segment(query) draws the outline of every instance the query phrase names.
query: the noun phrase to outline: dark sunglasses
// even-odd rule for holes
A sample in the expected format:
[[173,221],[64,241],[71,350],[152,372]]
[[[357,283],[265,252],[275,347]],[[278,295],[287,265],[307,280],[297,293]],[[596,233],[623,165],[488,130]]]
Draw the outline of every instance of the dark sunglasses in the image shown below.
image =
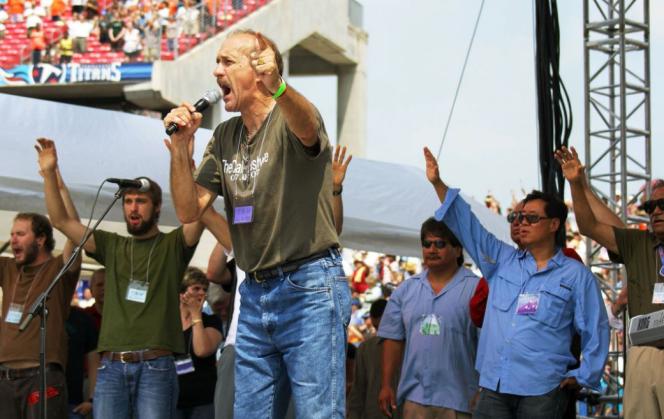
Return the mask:
[[510,224],[515,221],[519,221],[517,222],[522,224],[525,219],[529,224],[535,224],[544,219],[549,219],[552,217],[547,217],[534,214],[525,214],[521,212],[513,212],[507,215],[507,219]]
[[438,249],[442,249],[446,247],[449,243],[444,240],[439,239],[431,241],[427,240],[422,240],[422,247],[425,248],[429,248],[433,245]]
[[664,198],[661,198],[663,199],[645,201],[642,205],[639,206],[639,209],[645,211],[648,215],[652,214],[655,210],[657,208],[658,208],[663,211],[664,211]]

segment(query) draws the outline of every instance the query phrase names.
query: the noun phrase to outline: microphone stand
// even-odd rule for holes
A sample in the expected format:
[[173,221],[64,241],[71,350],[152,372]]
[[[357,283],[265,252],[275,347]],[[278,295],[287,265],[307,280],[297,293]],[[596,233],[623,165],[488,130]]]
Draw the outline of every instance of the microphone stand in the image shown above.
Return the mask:
[[39,394],[40,412],[39,417],[42,419],[47,419],[46,387],[46,327],[48,311],[46,303],[52,290],[77,259],[84,245],[113,206],[122,195],[122,187],[114,194],[114,198],[101,216],[96,222],[91,229],[87,230],[80,243],[74,248],[72,253],[64,265],[51,282],[47,289],[39,295],[32,305],[26,317],[21,323],[19,327],[19,332],[25,331],[35,316],[40,316],[40,346],[39,369],[40,385]]

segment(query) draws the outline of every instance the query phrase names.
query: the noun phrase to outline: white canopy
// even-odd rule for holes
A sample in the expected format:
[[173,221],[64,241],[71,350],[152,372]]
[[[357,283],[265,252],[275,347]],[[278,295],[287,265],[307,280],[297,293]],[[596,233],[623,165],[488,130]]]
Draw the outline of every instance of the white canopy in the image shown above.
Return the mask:
[[[168,188],[169,155],[163,143],[164,129],[160,120],[136,115],[8,95],[0,93],[0,107],[3,111],[2,152],[0,159],[0,210],[45,212],[42,183],[33,146],[37,137],[47,137],[56,141],[61,171],[82,218],[88,218],[99,184],[108,177],[129,178],[148,176],[160,184],[164,191],[164,202],[160,224],[165,227],[178,225],[173,209]],[[343,192],[345,212],[342,245],[352,248],[408,256],[420,256],[419,233],[421,223],[433,214],[440,204],[422,169],[358,158],[354,158],[348,171]],[[509,228],[503,218],[490,212],[481,204],[469,199],[477,215],[488,229],[503,240],[509,240]],[[196,136],[195,160],[200,161],[204,148],[211,136],[211,130],[200,129]],[[113,197],[115,186],[104,187],[94,215],[98,217]],[[117,204],[106,219],[122,222],[121,207]],[[207,243],[198,252],[211,249],[212,243]],[[223,204],[218,200],[218,209]]]

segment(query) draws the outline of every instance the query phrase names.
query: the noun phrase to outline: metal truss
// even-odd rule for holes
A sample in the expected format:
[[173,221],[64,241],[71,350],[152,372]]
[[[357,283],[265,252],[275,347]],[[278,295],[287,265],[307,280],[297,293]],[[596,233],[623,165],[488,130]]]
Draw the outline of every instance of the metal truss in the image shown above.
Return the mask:
[[[591,186],[595,192],[608,203],[626,224],[642,223],[644,219],[628,212],[629,207],[639,200],[643,193],[649,194],[649,190],[641,188],[651,179],[650,57],[649,0],[584,0],[584,65],[585,87],[585,161]],[[621,266],[608,261],[597,244],[587,240],[587,260],[596,272],[604,271],[600,276],[602,289],[606,296],[615,301],[620,281],[624,276]],[[605,396],[607,402],[621,400],[625,361],[624,340],[612,330],[612,351],[608,361],[612,369],[607,381],[614,382],[612,394]],[[618,417],[613,413],[602,417]]]

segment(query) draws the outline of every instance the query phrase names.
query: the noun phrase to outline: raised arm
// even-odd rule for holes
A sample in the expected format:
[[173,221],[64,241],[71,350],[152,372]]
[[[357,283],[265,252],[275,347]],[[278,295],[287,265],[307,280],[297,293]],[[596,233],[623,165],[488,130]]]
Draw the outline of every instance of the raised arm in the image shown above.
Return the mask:
[[499,240],[484,227],[468,205],[459,194],[459,189],[450,189],[440,178],[438,163],[429,149],[425,147],[424,151],[427,178],[434,188],[442,204],[435,214],[436,219],[441,220],[445,223],[459,240],[464,248],[479,267],[484,277],[490,280],[499,261],[510,256],[516,251],[514,247]]
[[[320,124],[315,108],[306,98],[289,85],[276,100],[290,131],[300,140],[303,145],[310,147],[316,145],[319,140],[318,135]],[[255,50],[250,54],[251,64],[255,71],[259,82],[263,87],[266,94],[273,95],[279,91],[284,82],[279,73],[275,53],[261,34],[257,32]]]
[[[40,170],[44,180],[45,197],[48,214],[54,227],[60,231],[71,241],[76,244],[80,242],[84,235],[86,228],[80,221],[66,187],[63,182],[58,183],[58,175],[57,154],[54,141],[44,138],[40,138],[34,148],[37,150]],[[96,249],[93,235],[91,236],[84,246],[84,249],[89,252],[94,253]],[[67,247],[71,253],[71,245]],[[70,209],[66,209],[69,205]]]
[[214,200],[216,196],[206,189],[195,183],[192,172],[192,158],[194,138],[194,134],[200,125],[202,117],[191,104],[184,103],[179,107],[174,109],[164,118],[164,126],[168,127],[173,122],[179,126],[178,131],[170,136],[170,140],[163,140],[171,155],[170,176],[170,185],[172,197],[178,219],[184,224],[190,223],[198,220]]
[[336,231],[339,236],[342,232],[343,226],[343,201],[342,196],[343,182],[349,165],[352,159],[352,155],[349,155],[347,159],[345,158],[347,147],[342,147],[336,144],[332,164],[333,190],[333,213]]
[[589,187],[584,185],[587,181],[585,175],[585,167],[581,164],[576,151],[573,147],[570,150],[563,146],[560,150],[556,151],[555,157],[561,166],[564,176],[569,181],[573,201],[573,205],[575,216],[579,229],[580,233],[589,237],[616,254],[620,254],[618,248],[614,232],[614,225],[599,220],[592,209],[588,200],[587,191]]

